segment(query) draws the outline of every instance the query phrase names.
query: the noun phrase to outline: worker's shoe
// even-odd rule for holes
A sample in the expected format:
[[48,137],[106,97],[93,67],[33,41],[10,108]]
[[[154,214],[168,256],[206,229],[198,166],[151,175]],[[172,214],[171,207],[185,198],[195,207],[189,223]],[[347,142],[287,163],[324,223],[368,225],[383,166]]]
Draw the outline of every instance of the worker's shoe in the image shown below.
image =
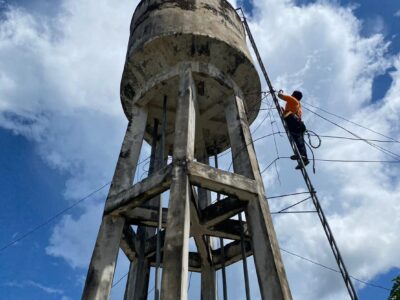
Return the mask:
[[[299,159],[298,155],[293,155],[289,157],[291,158],[289,159],[294,160],[298,160]],[[304,161],[308,159],[304,156],[302,156],[302,158]]]
[[[303,158],[304,166],[307,166],[309,164],[309,160],[307,158]],[[301,167],[303,167],[301,163],[299,163],[295,168],[296,170],[301,169],[303,168]]]

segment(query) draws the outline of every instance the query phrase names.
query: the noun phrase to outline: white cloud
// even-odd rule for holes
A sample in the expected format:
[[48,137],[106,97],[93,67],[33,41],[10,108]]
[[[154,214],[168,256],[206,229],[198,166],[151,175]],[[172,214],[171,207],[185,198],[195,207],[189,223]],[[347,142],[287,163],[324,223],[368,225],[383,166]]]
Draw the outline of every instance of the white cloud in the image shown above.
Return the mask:
[[[387,44],[381,34],[375,34],[367,38],[360,37],[361,23],[355,18],[350,8],[344,8],[325,3],[313,4],[299,8],[294,6],[292,1],[258,1],[250,24],[276,89],[283,88],[290,91],[296,87],[304,91],[306,101],[348,118],[367,127],[399,139],[398,118],[400,114],[398,92],[399,72],[392,73],[393,81],[392,86],[382,101],[376,104],[371,103],[372,83],[374,78],[393,64],[393,59],[386,54]],[[398,217],[399,204],[399,173],[397,165],[377,164],[333,164],[317,162],[317,175],[312,177],[340,249],[350,272],[361,279],[369,280],[399,265],[396,251],[400,246],[395,229],[400,226]],[[302,255],[334,268],[336,264],[317,216],[303,215],[274,216],[276,229],[283,248]],[[346,297],[346,290],[340,276],[310,264],[288,254],[282,253],[295,299],[341,299]],[[316,151],[316,156],[329,159],[394,160],[361,142],[350,142],[324,139],[322,147]],[[280,186],[272,166],[265,181],[267,192],[272,195],[294,191],[301,185],[301,181],[292,170],[294,163],[278,160],[280,177],[284,184]],[[303,111],[309,128],[321,134],[349,135],[306,111]],[[257,152],[264,167],[276,157],[272,138],[263,144],[256,143]],[[336,122],[365,137],[383,138],[335,118]],[[281,201],[270,199],[271,210],[275,211],[299,200],[294,198]],[[276,135],[281,157],[290,153],[285,141]],[[399,154],[399,147],[388,144],[381,145]],[[266,133],[271,132],[269,119],[260,131]],[[298,209],[313,209],[309,203]]]
[[64,295],[65,293],[63,290],[50,287],[34,281],[32,280],[27,280],[20,282],[16,282],[12,281],[4,283],[3,285],[9,287],[21,288],[21,289],[34,287],[35,288],[39,289],[48,294],[59,295],[61,295],[63,299],[67,299],[69,298]]
[[[74,201],[94,190],[111,179],[127,122],[120,103],[119,88],[129,33],[129,23],[137,1],[84,1],[64,0],[56,16],[33,15],[20,8],[7,6],[0,24],[0,125],[31,140],[37,148],[38,152],[50,166],[59,170],[69,177],[66,183],[65,196],[70,201]],[[55,228],[47,252],[51,255],[64,258],[74,267],[87,267],[101,216],[102,204],[97,200],[81,206],[82,215],[77,217],[65,216]]]
[[399,10],[393,15],[396,17],[400,17],[400,10]]
[[50,240],[50,244],[46,249],[47,254],[65,259],[73,268],[85,268],[90,260],[90,256],[93,250],[102,215],[102,211],[104,206],[102,203],[96,204],[90,202],[84,205],[84,213],[77,218],[74,218],[69,215],[64,216],[54,229]]
[[[37,145],[39,153],[52,166],[69,175],[65,194],[68,199],[77,199],[106,182],[111,177],[126,124],[119,101],[119,82],[123,66],[130,20],[136,1],[113,2],[109,0],[91,1],[64,0],[58,17],[40,19],[20,9],[10,9],[0,26],[0,125],[30,139]],[[400,58],[388,57],[387,44],[382,35],[377,33],[366,38],[359,35],[363,25],[353,14],[351,8],[339,7],[324,1],[297,8],[292,1],[264,0],[256,2],[250,25],[275,86],[289,91],[297,87],[305,92],[305,101],[335,112],[363,125],[399,139],[400,91],[400,74],[398,70],[391,73],[393,80],[391,88],[380,103],[371,103],[373,79],[393,64],[400,71]],[[331,164],[322,162],[317,164],[317,172],[313,180],[348,268],[353,275],[368,281],[394,267],[400,267],[396,251],[400,248],[396,229],[400,227],[399,212],[399,171],[395,165],[379,164]],[[46,253],[64,259],[74,268],[85,268],[89,261],[101,216],[102,205],[100,200],[93,200],[82,206],[82,214],[78,216],[64,216],[55,228]],[[318,219],[315,215],[286,215],[273,217],[282,248],[334,267],[335,263]],[[340,276],[283,253],[285,264],[294,297],[298,299],[344,299],[346,292]],[[348,159],[391,159],[362,142],[334,141],[324,139],[322,147],[315,152],[318,157]],[[270,167],[265,178],[267,194],[274,195],[303,190],[302,181],[293,170],[294,163],[281,159],[277,161],[282,185],[277,181],[276,172]],[[261,169],[276,157],[272,139],[256,142]],[[305,110],[304,114],[308,126],[319,133],[344,134]],[[302,198],[270,199],[271,210],[275,211]],[[285,138],[276,136],[280,157],[290,154]],[[268,118],[257,132],[256,137],[271,132]],[[351,125],[352,130],[365,137],[377,137]],[[398,146],[383,144],[395,152],[400,152]],[[311,209],[311,203],[304,203],[300,208]],[[118,273],[127,269],[125,262]],[[242,278],[234,276],[235,284]],[[344,126],[351,126],[336,118]],[[236,290],[238,296],[244,291]]]

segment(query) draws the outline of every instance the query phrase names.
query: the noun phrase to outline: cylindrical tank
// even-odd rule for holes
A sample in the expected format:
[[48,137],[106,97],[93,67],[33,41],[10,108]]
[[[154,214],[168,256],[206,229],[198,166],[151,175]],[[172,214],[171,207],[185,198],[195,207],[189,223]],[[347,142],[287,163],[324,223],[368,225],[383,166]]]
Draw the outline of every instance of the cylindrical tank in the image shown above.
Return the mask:
[[222,101],[233,94],[233,85],[243,94],[247,109],[249,122],[253,122],[258,113],[261,93],[259,77],[253,64],[246,43],[246,36],[240,18],[234,8],[226,0],[142,0],[137,7],[132,18],[126,61],[121,84],[121,100],[125,113],[129,119],[132,103],[147,104],[149,109],[149,116],[145,139],[151,141],[154,117],[161,120],[163,99],[167,96],[167,137],[166,142],[168,151],[172,150],[176,102],[178,96],[179,74],[177,66],[183,63],[196,64],[193,74],[197,89],[197,98],[200,114],[200,125],[196,137],[201,137],[210,153],[224,151],[229,145],[229,140]]

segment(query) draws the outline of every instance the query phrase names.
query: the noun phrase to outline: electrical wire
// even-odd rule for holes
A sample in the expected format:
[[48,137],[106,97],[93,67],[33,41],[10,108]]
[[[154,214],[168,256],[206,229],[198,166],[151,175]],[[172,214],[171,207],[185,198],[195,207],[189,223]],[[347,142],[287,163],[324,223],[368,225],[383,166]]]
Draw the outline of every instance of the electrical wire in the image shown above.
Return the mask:
[[303,101],[301,102],[307,106],[310,106],[314,108],[318,109],[330,115],[334,116],[350,123],[359,127],[367,130],[374,133],[386,138],[387,138],[393,141],[393,142],[400,143],[400,141],[397,140],[391,137],[385,135],[381,133],[364,126],[353,121],[347,119],[337,114],[335,114],[324,109],[323,108],[312,105]]
[[114,283],[111,288],[113,288],[117,285],[127,276],[129,272],[128,272],[125,274]]
[[[342,136],[332,135],[326,135],[318,134],[319,137],[334,139],[339,139],[355,141],[366,141],[384,143],[400,143],[400,142],[389,140],[370,139],[364,138],[359,138]],[[280,132],[282,131],[276,133],[283,134],[284,134],[284,132]]]
[[281,198],[291,196],[303,194],[311,194],[308,191],[306,192],[298,192],[286,194],[273,196],[269,197],[267,197],[268,199]]
[[308,196],[308,197],[293,204],[285,208],[284,208],[277,212],[277,213],[281,213],[289,209],[302,203],[312,198],[310,197],[312,196]]
[[[273,133],[273,137],[275,148],[276,154],[279,159],[279,155],[280,157],[279,153],[278,148],[275,136],[275,130],[274,132],[273,122],[277,125],[277,123],[275,117],[271,112],[269,109],[268,113],[269,119],[270,117],[271,128]],[[278,181],[281,186],[282,184],[280,178],[280,174],[279,174],[277,166],[276,161],[274,163],[275,169],[277,176]],[[271,102],[269,106],[270,109],[273,105],[273,102]],[[274,121],[272,119],[272,116],[274,116]],[[277,126],[277,128],[279,133],[279,129]]]
[[393,157],[393,158],[398,159],[400,158],[400,155],[397,154],[389,150],[382,147],[371,142],[370,142],[342,126],[333,121],[332,121],[325,117],[305,107],[304,107],[306,110],[314,114],[328,122],[338,127],[352,135],[358,138],[363,140],[365,142],[379,151]]
[[[281,248],[280,249],[280,250],[288,254],[296,257],[323,268],[333,272],[341,274],[340,273],[340,271],[331,267],[325,265],[305,257],[288,250]],[[369,286],[385,290],[390,291],[390,289],[367,281],[365,281],[351,275],[350,276],[351,278],[359,282]],[[127,272],[112,285],[112,289],[113,288],[121,282],[123,278],[127,276],[129,272]],[[192,272],[191,272],[189,280],[189,286],[188,290],[189,290],[191,277]],[[154,286],[148,293],[149,294],[154,290]],[[276,196],[279,197],[284,197],[288,195],[283,195],[281,196]],[[290,195],[294,195],[297,193],[292,193],[294,194],[288,194],[290,197]],[[309,212],[313,212],[315,211],[311,211]]]
[[51,217],[42,223],[41,223],[25,233],[21,236],[13,240],[12,240],[0,248],[0,253],[2,252],[11,246],[24,239],[38,230],[45,226],[49,224],[57,218],[64,214],[68,211],[75,207],[79,204],[85,200],[89,198],[107,186],[111,184],[111,182],[109,182],[92,192],[86,196],[75,202],[71,205],[62,210]]
[[368,141],[372,142],[389,143],[398,143],[400,142],[388,140],[369,139],[359,138],[346,137],[342,136],[328,135],[319,135],[319,136],[324,138],[339,139],[349,140],[358,141]]
[[[38,230],[44,227],[76,206],[92,196],[107,186],[111,184],[111,181],[110,181],[90,193],[62,210],[55,214],[45,221],[39,224],[33,228],[25,232],[24,234],[19,237],[8,242],[7,244],[3,245],[0,249],[0,253],[1,253],[8,248],[15,244],[24,239]],[[146,158],[138,163],[137,166],[145,162],[148,158]]]
[[[295,253],[282,248],[280,248],[281,251],[286,252],[286,253],[299,258],[306,261],[318,266],[324,268],[333,272],[341,274],[340,273],[340,271],[331,267],[324,265],[320,263],[307,258]],[[390,289],[376,284],[370,282],[364,281],[355,277],[351,275],[349,275],[351,278],[357,281],[372,287],[379,288],[385,290],[390,291]]]

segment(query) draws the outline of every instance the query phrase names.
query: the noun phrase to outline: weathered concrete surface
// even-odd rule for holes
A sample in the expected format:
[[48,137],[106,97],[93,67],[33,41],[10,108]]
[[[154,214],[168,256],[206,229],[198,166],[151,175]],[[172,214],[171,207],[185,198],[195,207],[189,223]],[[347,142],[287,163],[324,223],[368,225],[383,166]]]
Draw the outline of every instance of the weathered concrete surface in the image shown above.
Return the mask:
[[[205,243],[207,256],[202,256],[201,291],[201,300],[216,300],[216,272],[213,263],[212,250],[213,246],[212,239],[208,236],[204,235],[202,231],[202,226],[200,221],[201,215],[201,211],[203,210],[211,204],[211,191],[203,188],[198,188],[198,200],[196,201],[198,204],[197,209],[194,216],[191,215],[192,225],[195,218],[196,225],[200,230],[198,236],[202,237],[201,241]],[[195,119],[198,120],[195,127],[201,130],[197,130],[196,141],[199,141],[202,145],[198,159],[198,161],[209,166],[209,159],[205,145],[202,125],[198,108],[196,110],[197,114]],[[195,189],[193,186],[192,190],[195,200]],[[197,245],[198,241],[195,240]]]
[[161,291],[161,299],[166,300],[187,299],[188,267],[189,234],[190,230],[190,206],[191,188],[186,169],[187,162],[194,159],[194,153],[196,113],[195,109],[196,105],[196,89],[193,79],[191,70],[187,69],[181,75],[179,86],[179,93],[176,117],[175,140],[174,145],[172,179],[169,204],[166,234],[164,245],[163,269]]
[[253,145],[248,122],[246,116],[243,102],[240,97],[235,96],[228,99],[225,109],[232,149],[233,164],[235,172],[253,179],[257,182],[258,197],[248,203],[246,211],[246,219],[248,223],[252,240],[253,252],[260,290],[263,299],[286,300],[292,299],[280,253],[279,247],[272,221],[272,219],[266,199],[262,179]]
[[[161,112],[163,94],[170,99],[177,99],[178,93],[178,76],[167,76],[162,79],[162,83],[155,84],[154,78],[166,72],[171,74],[173,68],[183,62],[195,62],[210,66],[234,81],[242,92],[247,105],[250,109],[248,118],[252,122],[257,115],[261,96],[259,78],[246,45],[246,37],[241,21],[234,8],[226,0],[142,0],[136,9],[131,24],[131,33],[128,48],[127,58],[121,84],[121,99],[126,115],[129,116],[131,104],[137,101],[138,95],[145,102],[151,101],[149,115],[151,120]],[[204,72],[193,69],[195,82],[198,90],[198,99],[200,115],[212,111],[214,116],[207,116],[207,122],[203,122],[209,133],[205,137],[206,148],[211,147],[216,140],[220,152],[229,146],[222,108],[214,105],[227,97],[232,92],[223,86],[218,78],[211,76]],[[176,101],[168,101],[168,131],[173,133],[176,107]],[[173,137],[167,138],[167,148],[172,154]],[[150,141],[152,125],[150,121],[145,139]]]
[[125,225],[121,239],[120,246],[124,253],[131,262],[136,261],[137,257],[138,251],[137,239],[136,234],[128,224],[125,224]]
[[192,161],[193,162],[188,163],[187,169],[190,177],[191,183],[200,187],[208,189],[216,192],[235,197],[241,200],[253,200],[257,195],[257,187],[255,181],[244,176],[214,168],[201,163]]
[[[145,252],[146,241],[155,234],[156,230],[154,227],[138,226],[135,246],[137,258],[135,261],[131,261],[124,296],[124,300],[143,300],[147,299],[147,295],[150,276],[150,266],[149,259],[146,257]],[[152,148],[148,175],[153,175],[158,170],[166,165],[166,160],[164,157],[162,141],[158,134],[158,125],[159,121],[154,119],[155,129],[153,134]],[[145,203],[144,204],[145,207],[154,207],[159,206],[161,199],[161,195],[158,195]],[[128,212],[138,214],[137,210],[142,209],[138,207],[132,210],[128,210]],[[125,213],[125,217],[129,225],[129,218],[127,218]],[[158,220],[158,213],[156,213],[156,217]]]
[[[84,289],[81,299],[99,300],[108,299],[110,292],[114,274],[119,247],[125,222],[124,218],[118,216],[104,215],[102,221],[89,267]],[[135,172],[142,144],[147,116],[147,110],[134,105],[132,113],[132,119],[129,123],[122,146],[108,196],[106,201],[131,185]]]
[[217,224],[229,218],[234,216],[240,212],[244,210],[247,205],[247,202],[241,201],[231,197],[227,197],[208,206],[200,213],[202,218],[201,223],[205,226],[209,227]]
[[146,178],[129,188],[124,190],[110,198],[110,200],[106,203],[105,210],[106,213],[112,213],[116,215],[123,213],[131,209],[138,207],[146,201],[149,200],[167,190],[171,183],[171,179],[172,165],[169,165],[159,170],[149,177]]

